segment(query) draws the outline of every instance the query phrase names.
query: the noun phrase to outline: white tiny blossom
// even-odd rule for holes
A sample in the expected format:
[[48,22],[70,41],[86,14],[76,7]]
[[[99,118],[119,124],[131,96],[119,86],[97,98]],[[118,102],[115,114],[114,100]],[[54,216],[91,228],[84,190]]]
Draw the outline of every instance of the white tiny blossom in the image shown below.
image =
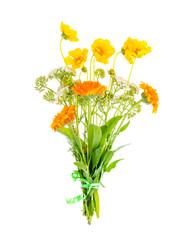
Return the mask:
[[114,77],[118,83],[119,84],[120,84],[126,87],[127,89],[129,86],[127,83],[128,79],[127,81],[125,78],[118,76],[114,76]]
[[119,95],[118,95],[114,97],[114,100],[116,100],[123,97],[123,94]]
[[58,70],[58,68],[56,68],[52,70],[49,72],[49,75],[51,75],[55,74]]
[[56,93],[55,103],[57,104],[58,102],[58,98],[62,95],[63,91],[66,91],[64,90],[68,88],[66,87],[65,87],[62,85],[60,85],[57,90]]
[[63,70],[65,70],[67,72],[75,74],[74,70],[66,66],[66,67],[63,68]]
[[139,94],[139,87],[135,84],[134,83],[130,83],[129,85],[135,88],[136,88],[136,93]]

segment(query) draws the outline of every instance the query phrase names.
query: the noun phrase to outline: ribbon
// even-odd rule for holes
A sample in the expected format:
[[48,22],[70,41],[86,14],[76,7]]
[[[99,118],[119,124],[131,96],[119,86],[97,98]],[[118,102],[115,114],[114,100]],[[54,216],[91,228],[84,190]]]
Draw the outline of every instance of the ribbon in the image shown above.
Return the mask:
[[85,182],[82,184],[82,188],[84,188],[88,189],[88,190],[87,194],[81,194],[75,197],[66,199],[67,204],[73,204],[79,202],[81,200],[82,200],[86,199],[89,194],[91,189],[94,188],[94,189],[98,189],[100,185],[100,183],[89,183],[86,179],[82,178],[81,179],[81,174],[79,172],[75,171],[71,174],[71,175],[74,181],[78,180],[77,179],[82,182]]

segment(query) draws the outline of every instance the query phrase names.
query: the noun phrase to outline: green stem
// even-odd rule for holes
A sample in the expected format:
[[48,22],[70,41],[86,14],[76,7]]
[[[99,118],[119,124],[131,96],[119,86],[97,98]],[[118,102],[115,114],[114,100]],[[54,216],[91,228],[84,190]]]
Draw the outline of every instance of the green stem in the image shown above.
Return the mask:
[[92,79],[92,75],[91,77],[92,73],[92,62],[94,55],[92,55],[90,62],[90,82]]
[[56,94],[56,92],[51,89],[47,87],[43,87],[51,91]]
[[82,70],[79,75],[79,81],[82,73]]
[[103,116],[105,109],[107,101],[107,97],[106,96],[105,102],[103,107],[102,116],[101,117],[99,126],[101,126],[101,121],[102,123]]
[[[115,68],[115,64],[117,56],[121,53],[121,52],[122,51],[118,52],[115,56],[113,64],[113,71]],[[110,76],[109,85],[109,91],[111,91],[112,85],[112,78]]]
[[93,81],[95,81],[95,60],[96,60],[94,56],[93,65]]
[[[110,107],[110,95],[112,91],[112,78],[110,75],[109,86],[109,94],[110,92],[108,102],[107,111],[105,119],[105,123],[107,120],[107,119]],[[117,57],[121,52],[122,51],[118,52],[115,56],[113,64],[113,69],[114,71],[116,59]],[[108,95],[107,96],[108,98]]]
[[61,38],[60,43],[60,51],[63,58],[64,62],[66,65],[67,66],[64,56],[62,50],[61,45],[63,38]]
[[[89,99],[88,106],[88,125],[87,130],[89,130],[89,126],[91,123],[91,99]],[[87,161],[89,164],[89,142],[87,145]],[[87,143],[88,141],[88,135],[87,137]]]
[[115,56],[113,64],[113,71],[115,68],[115,62],[117,57],[121,52],[122,51],[118,52]]
[[[130,79],[133,69],[136,58],[135,58],[133,63],[131,69],[127,83],[128,86]],[[124,92],[121,102],[118,108],[118,112],[119,111],[124,99],[126,91],[126,90],[125,88]],[[114,115],[115,116],[117,114],[117,110]]]
[[88,70],[87,72],[87,82],[88,80]]
[[[131,111],[133,109],[139,104],[144,101],[143,100],[142,98],[141,100],[140,100],[133,105],[127,112],[124,116],[115,134],[114,135],[111,145],[114,143],[116,137],[119,133],[123,123],[127,116]],[[113,133],[111,133],[111,135],[109,139],[109,141],[107,145],[109,145],[111,138],[111,137]]]
[[78,119],[79,121],[78,116],[78,97],[76,94],[76,124],[77,130],[77,134],[79,137],[80,138],[79,130],[79,126]]

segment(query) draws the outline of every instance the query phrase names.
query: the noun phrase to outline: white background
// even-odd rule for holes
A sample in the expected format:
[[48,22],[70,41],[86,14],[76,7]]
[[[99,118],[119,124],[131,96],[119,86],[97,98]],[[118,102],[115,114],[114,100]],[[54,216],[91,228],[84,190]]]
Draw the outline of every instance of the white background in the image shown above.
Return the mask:
[[[184,17],[183,1],[158,0],[152,1],[137,0],[117,1],[102,1],[98,0],[88,1],[38,1],[7,1],[0,2],[0,49],[1,67],[0,76],[1,81],[0,96],[1,111],[0,126],[1,147],[0,172],[0,240],[20,240],[99,239],[156,240],[181,240],[185,240],[185,187],[184,120],[184,94],[185,90],[184,59],[185,54]],[[41,75],[47,74],[50,70],[63,64],[59,48],[61,20],[78,31],[79,43],[64,42],[64,49],[65,57],[69,50],[79,47],[86,47],[90,50],[91,45],[96,38],[108,38],[118,53],[128,36],[142,40],[146,40],[152,47],[152,53],[136,61],[131,81],[138,84],[142,81],[147,82],[158,90],[160,101],[160,105],[157,114],[152,114],[152,106],[143,105],[143,111],[133,119],[129,127],[125,133],[118,137],[114,147],[131,142],[132,144],[120,151],[117,157],[124,157],[124,161],[120,162],[117,168],[105,176],[103,182],[106,188],[100,188],[100,219],[94,218],[91,226],[87,225],[86,220],[82,215],[82,202],[75,205],[66,205],[65,198],[80,194],[80,185],[72,181],[70,174],[75,168],[73,164],[73,157],[67,152],[68,146],[65,138],[61,135],[52,131],[49,126],[54,116],[61,108],[42,99],[42,95],[34,90],[35,79]],[[116,67],[117,74],[127,78],[130,65],[119,55]]]

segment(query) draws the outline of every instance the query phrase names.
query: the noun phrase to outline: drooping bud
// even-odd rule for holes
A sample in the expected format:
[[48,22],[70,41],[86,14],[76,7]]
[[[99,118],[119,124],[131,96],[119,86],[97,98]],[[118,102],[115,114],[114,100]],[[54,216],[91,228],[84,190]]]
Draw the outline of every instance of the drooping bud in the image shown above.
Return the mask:
[[84,66],[82,66],[81,71],[85,73],[87,72],[87,68]]
[[121,53],[124,55],[125,55],[125,51],[123,46],[121,49]]
[[116,73],[115,73],[114,69],[110,69],[108,72],[109,75],[111,76],[115,76]]

